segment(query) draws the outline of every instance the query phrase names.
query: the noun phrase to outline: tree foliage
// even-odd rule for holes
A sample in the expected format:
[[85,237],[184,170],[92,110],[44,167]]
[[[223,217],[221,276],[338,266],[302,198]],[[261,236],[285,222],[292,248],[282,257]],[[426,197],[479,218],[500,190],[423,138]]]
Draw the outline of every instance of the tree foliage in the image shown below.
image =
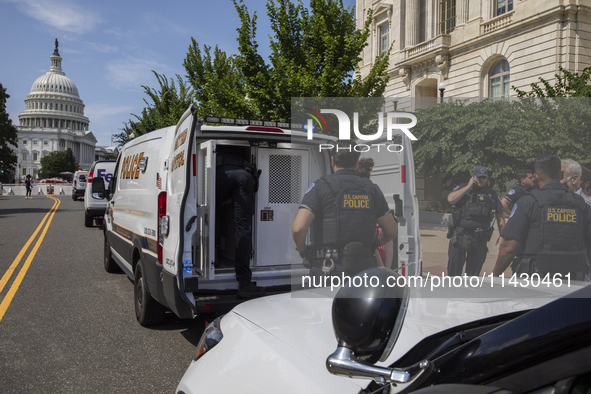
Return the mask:
[[64,151],[54,151],[45,156],[40,159],[41,168],[40,171],[40,175],[45,176],[57,175],[63,172],[75,172],[79,167],[71,148],[69,148]]
[[541,82],[529,84],[532,90],[529,92],[522,91],[514,86],[511,87],[517,92],[518,97],[538,98],[549,97],[591,97],[591,85],[588,85],[591,78],[591,67],[585,68],[580,74],[571,72],[560,66],[559,69],[562,74],[555,74],[557,81],[553,86],[543,78],[539,78]]
[[591,161],[588,151],[591,141],[591,106],[588,98],[539,99],[525,98],[511,101],[499,100],[485,100],[478,102],[459,101],[439,104],[417,112],[417,124],[412,130],[418,140],[413,145],[416,170],[424,172],[427,178],[443,174],[443,180],[451,187],[468,181],[475,166],[481,165],[488,166],[491,183],[501,191],[505,191],[505,183],[515,179],[515,172],[521,168],[532,168],[536,158],[543,154],[554,154],[561,158],[571,157],[583,165],[588,165]]
[[12,172],[14,167],[17,163],[17,157],[15,152],[12,147],[17,147],[17,131],[16,127],[12,125],[12,121],[6,111],[6,105],[7,99],[11,96],[6,93],[6,90],[0,82],[0,169],[6,171]]
[[362,30],[357,30],[353,7],[345,8],[340,0],[311,0],[309,10],[300,1],[296,4],[288,0],[268,0],[267,13],[274,34],[270,41],[271,54],[267,62],[260,54],[257,38],[257,13],[250,15],[242,0],[233,1],[241,21],[238,31],[239,54],[230,56],[216,47],[212,56],[211,47],[203,45],[203,53],[194,38],[184,62],[187,77],[194,90],[200,115],[209,115],[277,120],[291,120],[291,97],[381,97],[387,84],[388,54],[379,56],[369,74],[363,78],[355,72],[370,33],[371,12]]
[[257,25],[257,16],[255,12],[252,18],[242,0],[233,0],[242,24],[238,30],[239,54],[236,58],[236,62],[246,81],[246,92],[264,119],[285,120],[290,119],[291,97],[382,97],[388,80],[386,70],[388,63],[388,54],[378,57],[369,75],[364,78],[354,71],[361,60],[360,55],[370,35],[370,27],[372,19],[370,12],[362,30],[357,30],[354,7],[345,8],[341,0],[311,0],[308,10],[300,0],[296,5],[289,0],[268,0],[267,5],[267,12],[274,35],[270,40],[271,53],[268,64],[259,53],[256,35]]
[[183,65],[187,73],[187,78],[193,89],[195,99],[198,104],[198,116],[204,116],[209,115],[253,119],[261,117],[252,101],[248,99],[245,87],[246,82],[240,70],[236,65],[235,56],[229,56],[216,46],[213,52],[213,58],[211,52],[211,47],[204,45],[202,53],[195,39],[191,38],[192,43],[184,60]]
[[146,106],[142,111],[140,115],[132,114],[135,120],[131,119],[125,124],[121,133],[115,135],[115,141],[120,144],[124,144],[130,140],[132,133],[137,137],[154,130],[177,124],[182,115],[192,103],[192,90],[183,80],[179,75],[176,75],[178,85],[178,89],[173,79],[168,80],[165,76],[153,71],[159,83],[159,90],[142,85],[145,93],[151,101],[151,103],[144,99]]

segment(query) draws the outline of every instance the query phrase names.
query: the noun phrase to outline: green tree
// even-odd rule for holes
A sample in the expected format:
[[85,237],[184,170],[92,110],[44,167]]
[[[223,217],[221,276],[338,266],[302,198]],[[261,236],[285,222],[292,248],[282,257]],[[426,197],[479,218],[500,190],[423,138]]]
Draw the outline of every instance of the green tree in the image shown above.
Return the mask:
[[194,38],[184,63],[188,79],[194,89],[200,114],[213,114],[219,116],[254,118],[270,120],[291,120],[291,97],[382,97],[388,80],[387,70],[389,53],[378,57],[366,78],[355,72],[358,64],[361,60],[360,53],[367,44],[372,19],[370,11],[363,29],[357,31],[354,7],[345,8],[340,0],[311,0],[309,10],[299,1],[296,5],[289,0],[268,0],[267,12],[274,34],[270,41],[271,53],[268,64],[258,51],[257,32],[257,14],[250,15],[242,0],[233,0],[241,22],[238,32],[239,53],[234,56],[228,56],[216,47],[212,57],[210,47],[204,46],[203,54]]
[[557,81],[553,86],[543,78],[539,78],[540,82],[530,84],[532,90],[529,92],[522,91],[514,86],[511,87],[517,92],[518,97],[538,98],[549,97],[591,97],[591,85],[589,85],[591,77],[591,67],[585,68],[580,74],[571,72],[560,66],[559,69],[562,74],[555,74]]
[[494,187],[502,191],[506,190],[505,183],[515,179],[515,171],[521,168],[531,168],[536,158],[543,154],[554,154],[561,158],[571,157],[586,166],[591,160],[587,148],[591,143],[591,106],[586,98],[537,99],[529,98],[510,101],[500,100],[485,100],[478,102],[459,101],[439,104],[417,112],[417,124],[412,130],[419,140],[413,143],[413,150],[416,169],[425,173],[427,177],[442,175],[448,187],[467,182],[474,167],[478,165],[483,165],[489,168],[490,179]]
[[0,82],[0,170],[4,173],[13,172],[13,168],[17,163],[17,157],[15,152],[12,147],[17,147],[17,129],[12,125],[12,121],[6,111],[6,105],[7,99],[11,96],[6,93],[6,90]]
[[241,70],[237,68],[235,56],[229,56],[217,47],[214,50],[212,59],[211,47],[204,45],[202,53],[195,39],[191,38],[192,43],[184,60],[183,65],[187,73],[187,78],[193,89],[195,99],[198,105],[198,116],[210,115],[252,119],[261,117],[252,101],[248,99],[245,87],[246,82],[243,77]]
[[151,103],[144,99],[146,106],[142,111],[140,115],[131,114],[136,120],[130,119],[124,126],[121,133],[114,135],[115,141],[120,144],[124,144],[130,140],[132,133],[137,137],[151,131],[177,124],[182,115],[192,103],[192,91],[178,74],[177,77],[178,89],[172,77],[169,81],[165,76],[153,71],[159,83],[159,90],[154,89],[143,85],[144,91],[151,101]]
[[71,149],[69,148],[64,151],[54,151],[45,156],[40,159],[41,168],[39,172],[41,176],[52,176],[57,175],[62,172],[75,172],[79,166]]

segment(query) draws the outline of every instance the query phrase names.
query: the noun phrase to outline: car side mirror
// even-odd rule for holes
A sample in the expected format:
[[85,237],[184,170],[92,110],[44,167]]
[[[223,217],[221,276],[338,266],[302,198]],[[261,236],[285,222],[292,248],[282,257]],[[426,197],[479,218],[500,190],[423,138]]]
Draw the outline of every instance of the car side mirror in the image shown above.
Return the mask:
[[91,193],[93,198],[96,199],[104,199],[105,197],[105,188],[104,179],[100,177],[96,177],[92,179],[91,189]]
[[[333,326],[338,342],[337,350],[327,358],[326,367],[332,374],[351,377],[373,379],[380,383],[410,384],[429,367],[430,363],[426,360],[405,369],[386,368],[372,365],[378,361],[385,361],[391,352],[400,332],[405,317],[410,288],[397,286],[399,274],[386,268],[382,267],[369,269],[358,274],[363,280],[357,282],[354,278],[339,290],[333,302],[332,313]],[[355,286],[356,283],[363,283],[367,286]]]

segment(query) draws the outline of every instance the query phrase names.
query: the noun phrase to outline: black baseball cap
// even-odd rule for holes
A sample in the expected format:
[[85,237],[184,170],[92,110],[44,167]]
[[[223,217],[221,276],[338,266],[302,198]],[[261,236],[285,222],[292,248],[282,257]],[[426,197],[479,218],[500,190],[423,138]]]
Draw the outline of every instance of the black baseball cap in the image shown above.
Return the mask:
[[484,176],[488,177],[488,170],[486,167],[482,166],[479,166],[474,169],[473,174],[478,177],[482,177]]

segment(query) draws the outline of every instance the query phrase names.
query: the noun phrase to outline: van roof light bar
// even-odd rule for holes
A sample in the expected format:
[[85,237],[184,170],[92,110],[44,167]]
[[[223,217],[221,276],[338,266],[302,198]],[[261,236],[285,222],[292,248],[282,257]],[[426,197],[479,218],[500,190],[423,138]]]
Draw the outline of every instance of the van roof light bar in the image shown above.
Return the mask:
[[302,130],[304,126],[300,123],[283,122],[271,121],[253,120],[237,118],[220,117],[212,116],[204,116],[202,120],[203,123],[245,126],[270,127],[285,129],[297,129]]

